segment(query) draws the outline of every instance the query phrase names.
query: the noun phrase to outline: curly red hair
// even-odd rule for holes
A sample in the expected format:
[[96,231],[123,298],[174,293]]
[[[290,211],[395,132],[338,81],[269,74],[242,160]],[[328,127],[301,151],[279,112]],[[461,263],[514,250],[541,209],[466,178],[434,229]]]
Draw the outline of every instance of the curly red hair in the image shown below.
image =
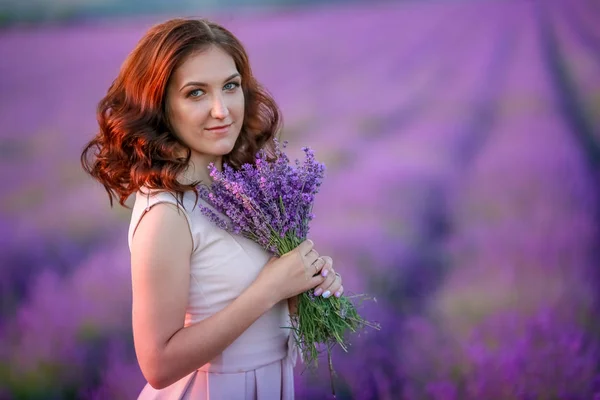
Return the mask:
[[143,187],[176,193],[181,199],[185,191],[193,190],[199,182],[184,185],[177,180],[179,174],[186,168],[191,156],[191,150],[172,133],[166,111],[165,92],[174,70],[185,61],[188,56],[214,45],[227,52],[233,59],[242,79],[242,88],[245,99],[244,121],[238,138],[231,152],[223,157],[223,161],[238,170],[245,163],[254,163],[256,153],[263,148],[272,153],[273,141],[281,126],[281,113],[274,100],[261,86],[253,76],[246,51],[238,39],[229,31],[220,25],[204,19],[172,19],[151,28],[142,38],[123,64],[119,74],[109,88],[106,96],[99,102],[97,113],[99,132],[85,147],[81,156],[83,169],[104,186],[109,196],[111,208],[115,197],[123,207],[128,197]]

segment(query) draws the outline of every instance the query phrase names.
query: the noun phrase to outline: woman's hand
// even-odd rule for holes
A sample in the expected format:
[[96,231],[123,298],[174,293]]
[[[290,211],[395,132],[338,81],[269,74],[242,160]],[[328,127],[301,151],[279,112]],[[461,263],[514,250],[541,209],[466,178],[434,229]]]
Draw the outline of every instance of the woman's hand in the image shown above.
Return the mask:
[[[272,257],[264,267],[253,284],[259,285],[260,289],[264,291],[274,304],[282,300],[290,298],[322,284],[327,281],[327,277],[321,274],[322,269],[327,265],[326,257],[320,257],[317,251],[313,249],[314,243],[310,240],[306,240],[300,244],[297,248],[279,257]],[[329,275],[328,271],[325,275]]]
[[[340,297],[343,293],[344,289],[342,285],[342,279],[340,275],[336,273],[332,266],[333,264],[331,257],[321,256],[323,260],[324,266],[321,270],[321,275],[326,274],[326,279],[315,289],[314,294],[317,296],[321,295],[325,298],[329,298],[332,292],[336,297]],[[288,306],[290,314],[296,314],[298,309],[298,295],[288,298]],[[326,294],[328,290],[330,294]],[[327,273],[323,272],[327,270]]]

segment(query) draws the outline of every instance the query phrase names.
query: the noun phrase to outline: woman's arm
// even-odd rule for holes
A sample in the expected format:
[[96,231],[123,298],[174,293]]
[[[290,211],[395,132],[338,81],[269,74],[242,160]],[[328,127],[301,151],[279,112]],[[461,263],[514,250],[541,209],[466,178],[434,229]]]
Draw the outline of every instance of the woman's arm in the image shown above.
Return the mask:
[[255,321],[276,303],[276,297],[256,285],[252,285],[227,307],[214,315],[194,325],[184,328],[183,324],[188,297],[190,273],[190,257],[192,250],[192,239],[185,218],[174,204],[161,203],[156,205],[142,218],[133,237],[131,251],[133,298],[133,329],[135,348],[140,367],[149,384],[157,389],[166,387],[205,364],[219,354],[237,338]]

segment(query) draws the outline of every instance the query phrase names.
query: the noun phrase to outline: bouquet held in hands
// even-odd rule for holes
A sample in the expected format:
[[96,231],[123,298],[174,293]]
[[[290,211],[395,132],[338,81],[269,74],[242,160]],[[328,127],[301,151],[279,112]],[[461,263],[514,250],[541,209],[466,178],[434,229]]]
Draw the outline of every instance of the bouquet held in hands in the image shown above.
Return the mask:
[[[312,210],[315,197],[323,180],[325,169],[324,164],[317,162],[311,149],[304,147],[305,159],[302,163],[298,160],[292,165],[275,140],[275,158],[270,158],[264,149],[256,155],[255,165],[245,164],[237,171],[225,163],[221,172],[213,165],[208,166],[213,182],[210,187],[198,185],[199,196],[215,209],[199,204],[204,214],[221,228],[249,238],[277,256],[281,256],[293,250],[307,238],[310,222],[314,217]],[[312,289],[299,295],[296,312],[291,317],[292,324],[290,328],[294,331],[297,345],[305,362],[316,365],[320,345],[326,345],[330,356],[331,347],[337,344],[347,352],[347,343],[344,337],[347,331],[354,332],[363,327],[368,326],[378,329],[378,325],[364,320],[359,314],[348,296],[343,296],[341,292],[333,294],[316,292]],[[215,210],[229,218],[223,219]]]

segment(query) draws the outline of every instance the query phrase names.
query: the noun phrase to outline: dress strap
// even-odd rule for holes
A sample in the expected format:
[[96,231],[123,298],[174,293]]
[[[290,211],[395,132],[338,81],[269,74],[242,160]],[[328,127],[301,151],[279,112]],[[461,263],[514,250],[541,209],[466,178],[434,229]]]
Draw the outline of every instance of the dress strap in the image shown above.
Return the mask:
[[169,192],[152,191],[147,189],[141,189],[134,195],[136,197],[132,212],[128,235],[128,240],[129,248],[131,248],[132,239],[139,223],[145,214],[155,205],[161,203],[169,203],[174,205],[182,211],[186,219],[192,236],[193,248],[196,249],[198,244],[196,236],[193,232],[193,222],[190,216],[190,211],[185,209],[177,199],[175,195]]

